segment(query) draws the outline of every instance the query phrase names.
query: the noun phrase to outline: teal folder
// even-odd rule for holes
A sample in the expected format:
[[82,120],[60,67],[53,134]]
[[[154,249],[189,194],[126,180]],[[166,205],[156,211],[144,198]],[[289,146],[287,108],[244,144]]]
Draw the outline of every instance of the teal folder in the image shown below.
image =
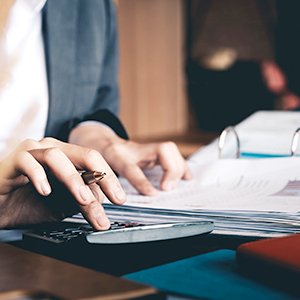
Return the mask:
[[231,250],[220,250],[213,252],[185,259],[159,266],[129,274],[125,275],[125,278],[150,285],[167,292],[192,297],[204,299],[216,299],[245,300],[260,299],[269,300],[273,299],[288,300],[297,299],[292,296],[283,292],[242,276],[238,271],[238,267],[235,260],[235,251]]

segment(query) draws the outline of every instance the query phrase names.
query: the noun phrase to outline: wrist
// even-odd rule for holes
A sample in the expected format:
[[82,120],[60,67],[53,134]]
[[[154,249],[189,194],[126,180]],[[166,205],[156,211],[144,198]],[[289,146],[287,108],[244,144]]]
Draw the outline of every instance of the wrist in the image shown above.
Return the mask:
[[91,125],[87,125],[85,126],[78,126],[73,129],[70,133],[68,141],[69,143],[78,145],[84,147],[96,149],[98,151],[103,155],[115,144],[126,142],[125,140],[121,138],[116,134],[110,128],[105,126]]

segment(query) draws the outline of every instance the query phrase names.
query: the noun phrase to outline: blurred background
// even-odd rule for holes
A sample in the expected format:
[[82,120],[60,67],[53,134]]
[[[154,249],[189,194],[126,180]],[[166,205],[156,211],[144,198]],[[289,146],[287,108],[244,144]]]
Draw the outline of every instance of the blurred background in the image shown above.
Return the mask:
[[295,110],[300,106],[300,87],[298,83],[300,78],[300,62],[298,55],[300,49],[298,36],[300,24],[298,14],[300,6],[300,0],[154,0],[116,0],[118,12],[120,51],[120,79],[121,107],[120,116],[127,129],[131,139],[141,141],[161,140],[168,139],[176,142],[184,156],[188,156],[202,144],[214,139],[226,126],[236,124],[257,110]]

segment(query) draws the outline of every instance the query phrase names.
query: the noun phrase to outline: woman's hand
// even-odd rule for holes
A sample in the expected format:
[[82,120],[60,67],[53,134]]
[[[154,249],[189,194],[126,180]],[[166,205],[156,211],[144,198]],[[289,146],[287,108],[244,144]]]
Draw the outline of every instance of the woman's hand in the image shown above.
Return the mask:
[[155,165],[161,165],[164,173],[161,183],[161,189],[165,191],[175,189],[180,179],[191,179],[192,175],[185,160],[181,155],[176,145],[172,142],[154,143],[141,144],[122,139],[102,126],[92,125],[80,126],[73,129],[69,138],[69,142],[75,144],[92,148],[99,151],[113,170],[123,177],[127,178],[132,185],[142,194],[151,196],[156,195],[158,191],[153,186],[148,180],[142,170],[151,168]]
[[[46,138],[38,142],[31,140],[26,140],[8,157],[0,163],[0,224],[1,228],[61,219],[80,211],[96,230],[108,229],[110,224],[102,206],[105,194],[111,202],[122,205],[125,201],[125,194],[116,176],[98,151],[69,144],[50,138]],[[96,184],[86,185],[78,172],[78,170],[94,170],[106,173],[106,177]]]

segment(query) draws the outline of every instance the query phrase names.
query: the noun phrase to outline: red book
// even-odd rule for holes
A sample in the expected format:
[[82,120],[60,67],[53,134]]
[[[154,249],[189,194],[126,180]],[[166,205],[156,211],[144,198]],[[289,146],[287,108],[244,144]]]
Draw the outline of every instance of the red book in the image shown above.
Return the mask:
[[246,274],[252,277],[279,287],[287,287],[291,291],[300,293],[296,290],[300,290],[299,284],[300,282],[300,233],[277,238],[264,239],[257,241],[246,243],[239,246],[236,252],[236,259],[241,271]]

